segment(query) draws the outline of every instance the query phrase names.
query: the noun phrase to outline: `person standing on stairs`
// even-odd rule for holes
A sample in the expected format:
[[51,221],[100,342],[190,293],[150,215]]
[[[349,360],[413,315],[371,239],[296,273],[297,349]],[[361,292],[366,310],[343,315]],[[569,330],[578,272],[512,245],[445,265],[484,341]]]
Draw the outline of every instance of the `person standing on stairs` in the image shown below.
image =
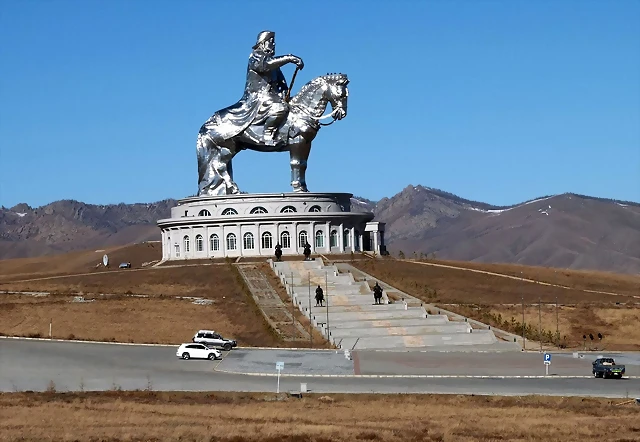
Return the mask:
[[321,288],[319,284],[318,287],[316,289],[315,300],[316,298],[316,306],[323,306],[324,297],[322,288]]
[[381,300],[383,295],[383,291],[381,287],[379,285],[377,281],[373,289],[374,298],[375,304],[382,304]]

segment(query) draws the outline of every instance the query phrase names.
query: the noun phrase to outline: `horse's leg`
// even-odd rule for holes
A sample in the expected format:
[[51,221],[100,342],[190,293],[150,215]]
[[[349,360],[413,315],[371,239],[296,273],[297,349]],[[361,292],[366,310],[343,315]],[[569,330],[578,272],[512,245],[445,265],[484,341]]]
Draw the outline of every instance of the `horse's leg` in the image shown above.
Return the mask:
[[291,184],[294,192],[309,192],[306,183],[306,176],[307,162],[310,152],[311,144],[299,136],[296,141],[300,141],[290,145],[289,149],[290,151],[291,179]]
[[197,151],[199,178],[199,189],[198,196],[205,195],[213,196],[231,194],[240,192],[237,186],[233,181],[228,170],[228,165],[235,154],[235,146],[232,142],[227,146],[221,146],[214,142],[212,138],[206,134],[199,134],[197,142]]

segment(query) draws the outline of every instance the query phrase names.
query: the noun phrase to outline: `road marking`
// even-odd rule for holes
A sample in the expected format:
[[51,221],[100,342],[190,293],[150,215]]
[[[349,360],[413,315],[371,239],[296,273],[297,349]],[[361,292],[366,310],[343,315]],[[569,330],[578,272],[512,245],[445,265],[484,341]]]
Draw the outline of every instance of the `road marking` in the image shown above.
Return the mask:
[[0,339],[30,340],[37,341],[55,342],[78,343],[101,344],[121,345],[136,346],[145,346],[168,347],[175,347],[181,344],[161,344],[139,343],[110,342],[100,341],[78,340],[57,339],[41,338],[34,338],[14,336],[0,336]]
[[[57,339],[41,338],[34,338],[18,336],[0,336],[0,339],[29,340],[35,341],[54,342],[82,343],[97,344],[123,345],[134,346],[146,346],[169,347],[177,347],[183,343],[169,344],[135,343],[98,341],[82,340]],[[281,351],[285,350],[302,351],[320,351],[340,353],[340,350],[330,349],[306,348],[269,347],[245,347],[237,346],[236,350],[272,350]]]
[[[281,374],[280,377],[333,378],[381,378],[434,379],[527,379],[590,379],[594,376],[578,375],[552,375],[548,376],[540,375],[505,376],[499,375],[355,375],[333,374]],[[215,371],[220,373],[242,375],[260,377],[276,377],[277,373],[261,373],[239,372],[215,369]],[[640,376],[626,376],[622,379],[640,379]]]

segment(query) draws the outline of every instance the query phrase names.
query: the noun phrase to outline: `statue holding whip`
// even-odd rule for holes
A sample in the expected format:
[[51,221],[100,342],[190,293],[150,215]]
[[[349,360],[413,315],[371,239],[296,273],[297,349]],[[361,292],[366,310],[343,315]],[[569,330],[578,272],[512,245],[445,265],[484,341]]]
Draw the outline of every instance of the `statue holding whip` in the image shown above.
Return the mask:
[[[216,112],[201,127],[198,135],[197,148],[199,179],[199,195],[219,195],[240,193],[233,179],[231,159],[240,151],[246,149],[267,152],[289,151],[291,156],[292,184],[294,191],[308,191],[305,180],[306,163],[313,140],[321,126],[326,125],[319,122],[324,118],[333,117],[333,121],[345,118],[347,108],[347,76],[343,74],[328,74],[309,81],[296,96],[291,97],[291,91],[297,72],[305,67],[301,57],[293,55],[275,56],[275,33],[271,31],[261,31],[258,36],[248,60],[244,93],[238,102]],[[289,63],[296,64],[296,69],[289,87],[280,67]],[[328,103],[334,108],[330,115],[322,116]]]

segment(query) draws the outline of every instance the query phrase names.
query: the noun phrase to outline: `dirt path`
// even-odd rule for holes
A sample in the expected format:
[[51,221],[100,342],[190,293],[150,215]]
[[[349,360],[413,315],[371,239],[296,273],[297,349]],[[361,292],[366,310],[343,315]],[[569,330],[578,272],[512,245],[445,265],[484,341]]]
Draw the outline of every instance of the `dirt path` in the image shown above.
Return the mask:
[[89,272],[60,275],[54,275],[50,276],[26,279],[18,280],[0,280],[0,285],[4,284],[28,282],[47,280],[58,279],[82,276],[92,276],[104,274],[123,273],[127,273],[145,271],[150,271],[184,267],[191,267],[215,265],[228,265],[225,263],[205,263],[201,264],[185,264],[165,266],[135,269],[117,270],[105,272]]
[[585,289],[581,289],[555,284],[545,282],[537,280],[509,275],[493,272],[448,265],[425,262],[419,262],[408,260],[403,260],[406,262],[421,265],[453,269],[484,274],[500,277],[516,280],[564,289],[571,290],[576,290],[590,293],[610,295],[611,296],[630,297],[640,299],[640,296],[628,295],[617,293]]

